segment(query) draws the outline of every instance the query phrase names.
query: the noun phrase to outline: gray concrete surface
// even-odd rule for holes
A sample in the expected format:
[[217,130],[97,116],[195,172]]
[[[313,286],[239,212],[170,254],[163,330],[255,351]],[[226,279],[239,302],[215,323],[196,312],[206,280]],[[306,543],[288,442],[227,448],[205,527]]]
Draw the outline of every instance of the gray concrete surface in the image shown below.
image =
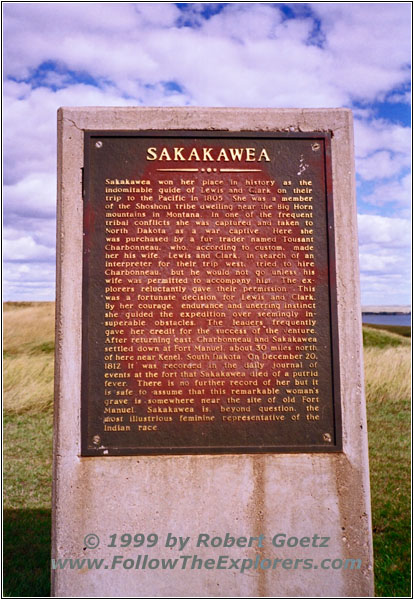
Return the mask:
[[[366,420],[364,399],[352,123],[352,112],[342,109],[102,108],[60,108],[58,115],[58,187],[56,372],[52,558],[105,558],[110,565],[114,554],[128,558],[148,554],[149,558],[170,558],[195,554],[204,559],[227,555],[231,558],[300,558],[361,559],[360,570],[284,568],[251,570],[243,573],[235,569],[146,569],[52,570],[53,596],[132,597],[317,596],[373,596],[372,550]],[[109,458],[80,458],[80,435],[82,220],[81,169],[83,165],[83,131],[87,129],[190,129],[270,131],[333,131],[332,143],[343,435],[343,452],[338,454],[289,454],[190,456],[136,456]],[[196,548],[197,535],[201,533],[224,537],[227,532],[234,536],[266,536],[264,548]],[[161,541],[153,548],[107,548],[111,533],[157,533]],[[327,548],[274,548],[270,538],[279,533],[298,537],[326,536],[330,538]],[[167,534],[191,537],[184,551],[164,547]],[[84,549],[83,537],[91,532],[100,536],[101,544],[97,550]]]

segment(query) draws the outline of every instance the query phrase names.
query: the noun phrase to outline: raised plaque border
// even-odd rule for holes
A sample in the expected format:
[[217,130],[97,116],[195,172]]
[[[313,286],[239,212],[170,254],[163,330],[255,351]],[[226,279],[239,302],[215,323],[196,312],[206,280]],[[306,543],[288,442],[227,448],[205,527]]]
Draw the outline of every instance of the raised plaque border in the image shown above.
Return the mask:
[[324,147],[325,186],[325,202],[327,218],[327,229],[329,313],[331,349],[333,414],[335,442],[328,445],[314,444],[293,446],[279,445],[247,446],[243,447],[227,445],[206,446],[136,447],[127,447],[121,448],[111,447],[103,449],[88,448],[88,404],[86,394],[86,380],[88,373],[86,357],[88,333],[88,303],[83,301],[88,288],[84,270],[82,281],[82,365],[81,388],[81,449],[80,456],[87,457],[106,456],[172,455],[189,454],[254,454],[269,453],[282,454],[342,452],[342,424],[341,411],[338,324],[336,278],[335,241],[333,187],[331,145],[331,133],[317,131],[313,132],[283,132],[245,131],[193,130],[84,130],[84,166],[82,176],[82,191],[84,202],[88,200],[88,188],[87,183],[90,171],[88,147],[93,138],[115,137],[164,138],[196,137],[203,139],[216,139],[220,138],[235,139],[311,139],[322,142]]

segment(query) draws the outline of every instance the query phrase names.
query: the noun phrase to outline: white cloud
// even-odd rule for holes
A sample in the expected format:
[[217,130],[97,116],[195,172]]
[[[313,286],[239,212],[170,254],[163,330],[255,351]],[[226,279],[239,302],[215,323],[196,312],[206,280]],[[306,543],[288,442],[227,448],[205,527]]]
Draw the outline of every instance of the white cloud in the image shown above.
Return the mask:
[[369,180],[389,178],[398,174],[406,167],[410,165],[410,158],[408,154],[399,154],[394,155],[388,151],[378,151],[367,157],[358,158],[356,161],[357,172],[364,180]]
[[363,198],[364,202],[372,205],[381,207],[387,204],[394,204],[401,213],[407,211],[405,216],[409,216],[409,210],[411,205],[412,185],[411,176],[408,174],[400,179],[395,179],[388,182],[377,185],[372,193],[364,196]]
[[364,157],[380,150],[388,150],[394,153],[399,153],[405,155],[409,154],[411,147],[411,132],[410,128],[388,122],[382,119],[375,119],[364,121],[356,119],[354,123],[355,131],[356,153],[357,157]]
[[40,244],[36,243],[34,239],[28,235],[12,240],[5,239],[3,243],[5,261],[12,262],[23,262],[27,261],[32,262],[48,262],[54,259],[55,255],[54,249]]
[[[98,58],[93,71],[100,70],[100,65],[113,55],[120,55],[123,49],[123,41],[127,39],[131,41],[131,45],[137,48],[140,34],[149,28],[157,29],[172,25],[180,13],[177,7],[171,3],[148,3],[88,3],[34,3],[8,3],[4,9],[4,17],[9,41],[7,63],[5,67],[5,74],[25,78],[34,67],[47,60],[61,60],[71,67],[85,68],[91,65],[90,56]],[[96,53],[103,49],[105,53],[99,58]],[[85,51],[83,63],[79,50]],[[127,63],[130,59],[130,54],[126,54],[124,58]]]
[[235,5],[227,4],[222,11],[201,24],[203,33],[212,36],[217,37],[221,36],[230,38],[240,41],[244,45],[254,40],[279,37],[284,31],[282,14],[278,7],[272,3],[263,4],[263,3],[251,4],[235,3]]
[[54,300],[55,296],[55,265],[51,263],[33,263],[28,264],[20,263],[5,262],[3,266],[3,281],[7,294],[4,300]]
[[[59,106],[124,106],[133,105],[164,106],[190,105],[209,106],[310,107],[350,106],[357,100],[355,134],[358,174],[363,181],[370,181],[374,190],[363,199],[378,211],[391,205],[408,217],[409,178],[406,174],[410,156],[411,133],[409,128],[376,118],[371,102],[387,99],[391,102],[409,102],[405,89],[411,78],[406,64],[410,56],[410,9],[407,3],[293,3],[288,6],[297,16],[287,20],[279,3],[231,3],[223,6],[210,3],[147,3],[102,2],[10,3],[4,5],[4,84],[5,232],[7,256],[27,262],[6,263],[8,285],[14,298],[20,292],[29,300],[31,293],[43,298],[53,290],[53,267],[51,262],[54,242],[56,148],[56,111]],[[382,276],[398,278],[407,248],[406,220],[360,215],[362,281],[376,291]],[[205,12],[218,12],[207,19]],[[46,264],[52,270],[42,272]]]
[[6,224],[3,229],[3,239],[13,241],[18,240],[28,232],[30,236],[37,244],[50,248],[54,250],[56,245],[56,221],[54,217],[49,218],[30,217],[26,215],[18,216],[13,215],[8,219],[11,224]]
[[410,304],[410,288],[409,284],[411,276],[410,261],[410,245],[411,233],[410,222],[405,219],[359,214],[358,223],[360,250],[360,261],[362,292],[362,304]]
[[[406,26],[411,17],[411,11],[408,3],[383,2],[383,3],[311,3],[312,11],[319,16],[327,45],[336,55],[352,59],[357,63],[380,67],[388,70],[405,68],[409,62],[409,49],[411,42],[410,28]],[[356,77],[354,85],[365,83]]]
[[56,210],[56,177],[54,173],[44,173],[33,172],[13,184],[4,186],[4,197],[7,204],[6,215],[23,215],[27,217],[54,217]]
[[331,106],[348,103],[354,98],[373,100],[397,85],[409,81],[410,74],[406,67],[410,41],[406,24],[406,11],[402,5],[368,6],[340,4],[335,9],[329,4],[311,4],[311,10],[318,14],[326,42],[320,47],[310,43],[314,21],[309,15],[283,21],[281,10],[274,3],[252,4],[232,3],[209,19],[202,19],[198,10],[198,28],[178,27],[181,12],[174,4],[82,3],[31,3],[23,5],[11,4],[5,6],[5,25],[6,73],[15,77],[27,76],[31,69],[48,60],[60,62],[70,69],[90,73],[101,82],[111,82],[122,93],[128,91],[131,82],[155,85],[163,81],[176,81],[186,90],[190,91],[192,104],[260,106]]
[[372,215],[358,214],[358,220],[359,242],[362,247],[374,245],[382,249],[396,248],[400,247],[405,248],[410,244],[411,231],[409,221],[404,219]]
[[[371,181],[394,178],[392,185],[401,188],[401,179],[405,177],[407,169],[411,163],[411,128],[398,124],[388,122],[383,119],[358,119],[354,121],[355,133],[356,167],[358,175],[364,180]],[[373,202],[368,199],[367,201],[380,207],[379,203]],[[410,199],[409,193],[406,200]]]
[[113,105],[124,106],[134,104],[134,101],[124,99],[111,85],[102,90],[90,85],[76,84],[57,91],[44,87],[32,89],[26,84],[17,84],[13,82],[6,82],[4,88],[4,113],[7,125],[4,138],[5,166],[7,183],[14,183],[29,174],[38,173],[47,173],[46,179],[56,172],[56,131],[57,109],[61,106],[98,106]]
[[389,95],[386,98],[387,101],[393,103],[401,103],[405,104],[410,105],[411,101],[411,94],[410,90],[405,92],[396,92]]
[[382,274],[386,274],[393,273],[397,264],[400,262],[397,256],[379,256],[376,254],[372,254],[361,252],[360,261],[360,267],[363,272],[374,272]]
[[406,274],[393,273],[385,274],[378,273],[368,274],[361,272],[361,288],[362,292],[361,301],[362,306],[373,305],[411,305],[411,300],[409,290],[407,290],[407,284],[410,281]]

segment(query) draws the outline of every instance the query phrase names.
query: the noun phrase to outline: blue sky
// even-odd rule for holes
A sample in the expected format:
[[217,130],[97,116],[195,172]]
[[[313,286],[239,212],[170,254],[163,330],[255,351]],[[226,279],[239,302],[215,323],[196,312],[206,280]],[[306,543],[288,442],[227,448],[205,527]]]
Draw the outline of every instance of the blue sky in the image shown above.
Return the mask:
[[228,106],[257,107],[349,107],[354,111],[362,304],[410,304],[411,183],[410,170],[410,104],[411,6],[409,2],[355,3],[126,3],[118,2],[32,3],[4,2],[3,7],[4,29],[4,300],[53,300],[55,275],[56,156],[56,111],[59,106]]

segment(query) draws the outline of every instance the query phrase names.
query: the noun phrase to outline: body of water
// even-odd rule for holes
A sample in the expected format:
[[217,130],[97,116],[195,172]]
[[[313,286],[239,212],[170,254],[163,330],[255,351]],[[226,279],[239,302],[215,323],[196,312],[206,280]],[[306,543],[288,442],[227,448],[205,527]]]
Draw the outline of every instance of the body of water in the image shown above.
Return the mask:
[[366,314],[362,313],[362,323],[368,323],[382,325],[411,325],[411,314]]

